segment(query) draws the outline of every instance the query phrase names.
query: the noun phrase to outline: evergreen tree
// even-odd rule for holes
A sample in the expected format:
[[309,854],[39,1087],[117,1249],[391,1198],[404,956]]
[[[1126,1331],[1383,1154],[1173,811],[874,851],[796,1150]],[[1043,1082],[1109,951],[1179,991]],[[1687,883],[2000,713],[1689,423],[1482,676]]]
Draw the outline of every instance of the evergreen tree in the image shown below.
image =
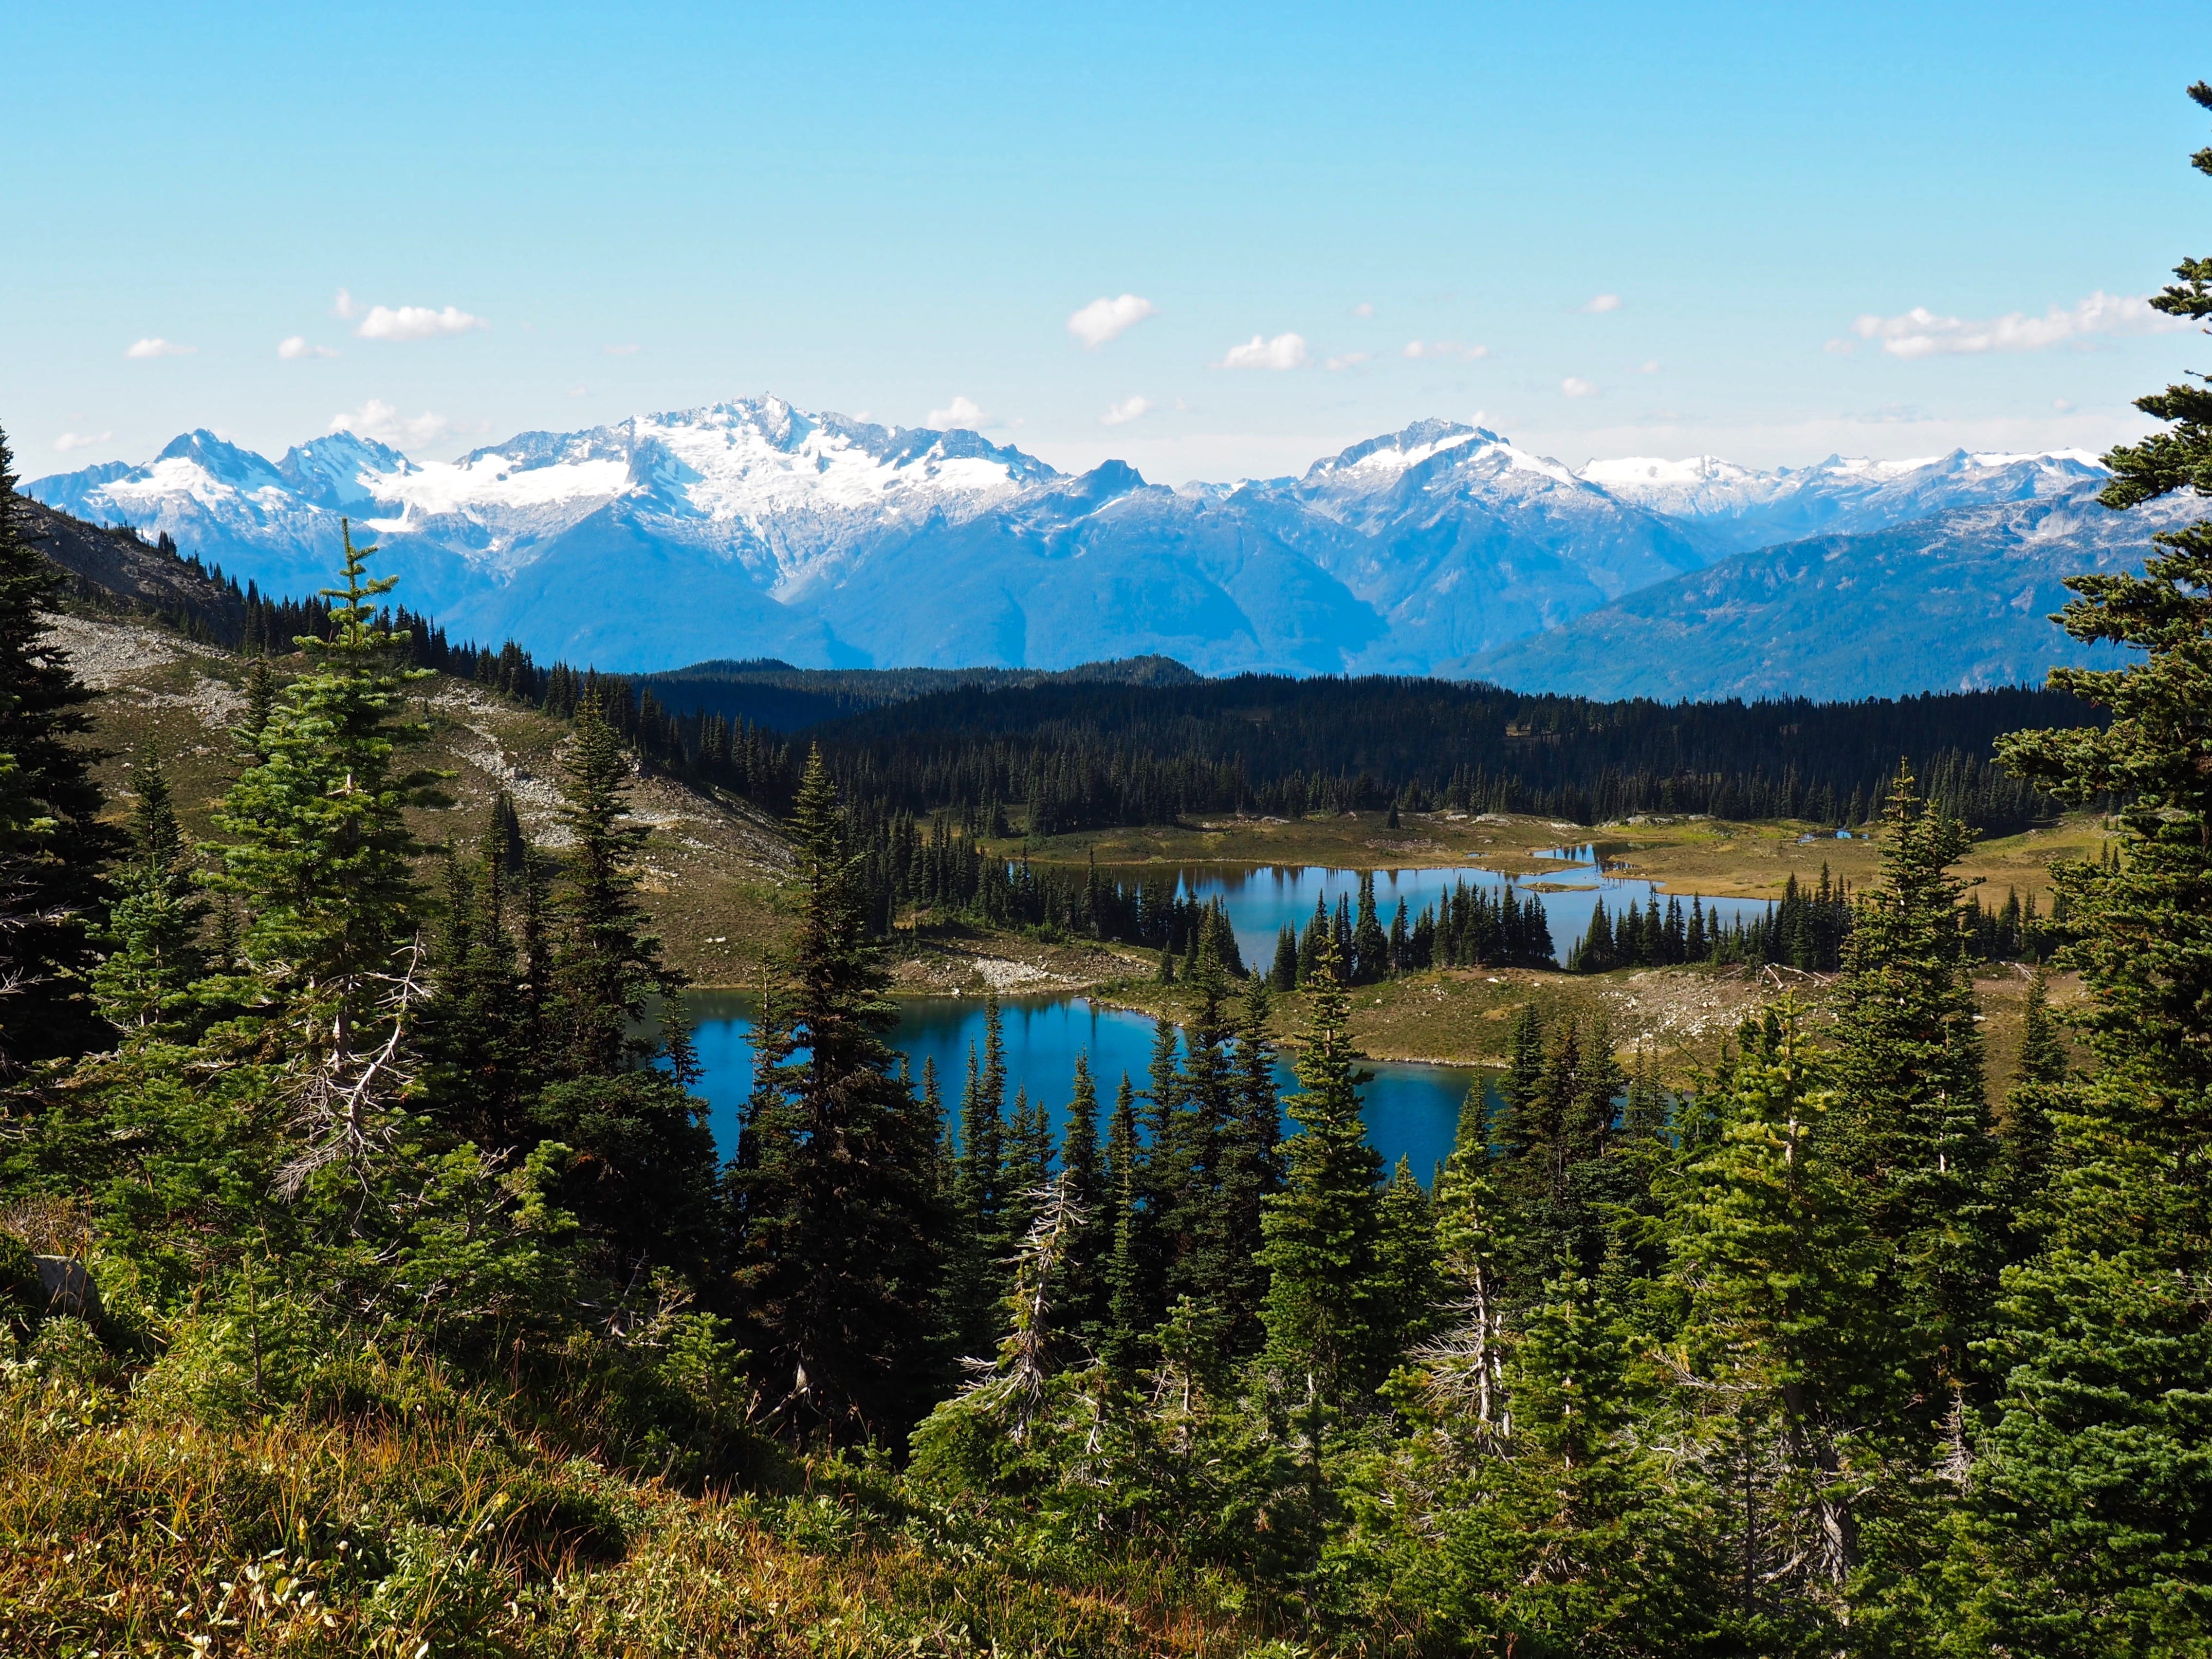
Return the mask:
[[1135,1092],[1126,1072],[1119,1086],[1107,1138],[1106,1184],[1113,1206],[1113,1235],[1108,1274],[1108,1323],[1100,1355],[1106,1364],[1122,1376],[1133,1375],[1142,1362],[1147,1335],[1152,1328],[1151,1250],[1143,1200],[1143,1158],[1138,1138]]
[[1285,923],[1279,933],[1275,953],[1268,977],[1272,988],[1279,993],[1288,993],[1295,989],[1298,982],[1299,965],[1297,929],[1291,924]]
[[1317,963],[1311,1030],[1297,1066],[1302,1091],[1285,1103],[1302,1132],[1287,1141],[1285,1188],[1267,1203],[1262,1261],[1269,1273],[1263,1363],[1281,1378],[1291,1398],[1336,1407],[1374,1388],[1389,1334],[1380,1286],[1380,1159],[1365,1140],[1358,1089],[1370,1076],[1358,1069],[1348,1027],[1349,1012],[1333,943]]
[[1296,983],[1305,986],[1315,975],[1322,950],[1330,933],[1330,922],[1325,896],[1317,896],[1314,913],[1299,940]]
[[1109,1182],[1111,1164],[1102,1154],[1098,1121],[1099,1103],[1086,1054],[1079,1054],[1060,1158],[1061,1188],[1081,1218],[1066,1247],[1061,1295],[1066,1328],[1095,1352],[1102,1345],[1110,1318],[1110,1273],[1117,1210]]
[[82,1050],[94,1041],[97,1019],[82,998],[82,977],[92,963],[88,930],[95,924],[102,895],[99,874],[114,840],[97,820],[102,798],[90,771],[98,752],[80,740],[91,726],[85,706],[90,698],[44,620],[59,596],[63,574],[32,545],[5,433],[0,431],[0,1074],[33,1060]]
[[631,767],[598,698],[587,697],[577,708],[571,750],[565,761],[563,818],[571,837],[566,888],[560,900],[562,933],[554,954],[553,981],[567,1036],[566,1071],[574,1077],[611,1077],[624,1073],[651,1050],[649,1040],[635,1035],[650,997],[680,989],[676,977],[661,960],[657,939],[646,931],[634,866],[648,832],[630,820],[628,797]]
[[[533,1133],[570,1148],[574,1158],[556,1192],[609,1258],[608,1268],[617,1282],[644,1282],[648,1263],[696,1260],[708,1249],[716,1160],[706,1109],[672,1073],[645,1066],[682,1025],[674,1005],[684,979],[664,962],[636,896],[635,866],[647,832],[629,819],[630,765],[598,696],[586,696],[579,704],[563,782],[563,817],[572,842],[556,901],[548,976],[554,1027],[562,1039],[553,1073],[528,1111]],[[659,1036],[652,1036],[644,1018],[656,998],[665,1006]]]
[[274,708],[279,686],[276,673],[264,656],[256,654],[248,665],[245,691],[246,709],[240,726],[233,731],[234,746],[247,765],[260,765],[269,757],[261,740]]
[[101,1014],[131,1042],[183,1036],[196,1000],[193,992],[207,965],[197,942],[208,907],[196,880],[192,857],[173,811],[170,787],[158,754],[148,751],[133,771],[137,792],[129,857],[112,879],[115,896],[105,939],[107,951],[91,975],[92,994]]
[[1389,937],[1382,927],[1376,908],[1374,872],[1363,870],[1358,877],[1357,915],[1352,930],[1347,982],[1353,984],[1375,983],[1389,976],[1390,955]]
[[1732,1577],[1740,1639],[1767,1652],[1833,1641],[1846,1615],[1845,1589],[1864,1559],[1858,1504],[1881,1470],[1881,1447],[1863,1444],[1858,1431],[1888,1382],[1885,1312],[1874,1296],[1882,1251],[1867,1235],[1850,1188],[1821,1153],[1822,1121],[1831,1105],[1794,1004],[1787,1003],[1740,1034],[1741,1048],[1698,1088],[1698,1109],[1712,1133],[1686,1145],[1682,1173],[1669,1184],[1668,1228],[1673,1254],[1663,1291],[1674,1299],[1674,1327],[1682,1334],[1680,1381],[1724,1499],[1715,1568]]
[[408,805],[434,800],[430,774],[395,770],[398,752],[424,741],[424,727],[398,716],[403,686],[421,675],[401,665],[407,641],[378,625],[373,602],[396,583],[367,575],[373,548],[356,548],[342,520],[344,586],[325,589],[333,632],[328,641],[303,635],[309,670],[283,690],[259,737],[264,760],[243,772],[217,808],[216,824],[233,839],[222,848],[221,884],[244,900],[251,918],[240,945],[247,998],[283,1029],[294,1063],[295,1143],[282,1178],[291,1191],[333,1164],[360,1171],[397,1129],[394,1106],[411,1070],[414,1018],[423,994],[420,896],[411,870],[417,848],[404,820]]
[[[2205,1461],[2203,1401],[2212,1395],[2212,1340],[2202,1289],[2212,1267],[2212,1188],[2203,1177],[2203,1149],[2212,1136],[2212,526],[2158,532],[2142,572],[2078,576],[2060,621],[2075,639],[2131,645],[2142,659],[2109,671],[2053,670],[2051,682],[2112,713],[2106,726],[2020,733],[2000,745],[2007,765],[2064,800],[2120,799],[2118,862],[2053,866],[2066,914],[2060,962],[2080,969],[2085,1000],[2077,1020],[2092,1064],[2087,1077],[2055,1083],[2053,1175],[2045,1248],[2004,1279],[2003,1325],[1992,1347],[2007,1388],[1974,1470],[1974,1522],[1954,1561],[1965,1613],[1947,1633],[1952,1650],[2179,1656],[2200,1650],[2212,1601],[2212,1467]],[[2138,402],[2172,428],[2112,453],[2106,504],[2123,509],[2176,490],[2212,486],[2212,392],[2185,383]],[[2188,258],[2153,305],[2171,316],[2212,319],[2212,259]],[[2212,111],[2212,86],[2196,84],[2189,95]],[[2210,148],[2192,161],[2212,175]]]
[[1377,1353],[1382,1364],[1432,1335],[1440,1291],[1437,1219],[1430,1195],[1413,1174],[1409,1160],[1401,1157],[1378,1206],[1377,1274]]
[[1165,1289],[1170,1304],[1186,1297],[1225,1335],[1248,1278],[1248,1261],[1235,1261],[1235,1228],[1224,1200],[1224,1163],[1240,1112],[1237,1079],[1226,1047],[1232,1032],[1227,1010],[1228,979],[1208,940],[1202,946],[1190,983],[1198,1002],[1184,1034],[1184,1060],[1176,1088],[1178,1103],[1167,1143],[1174,1156],[1161,1170],[1162,1231],[1169,1248]]
[[[424,1010],[422,1048],[434,1067],[427,1081],[432,1111],[454,1134],[489,1148],[509,1148],[534,1140],[526,1117],[534,1087],[542,1079],[526,962],[510,928],[509,882],[529,853],[512,854],[508,836],[520,833],[506,794],[497,794],[476,860],[450,851],[444,933],[436,963],[435,992]],[[672,1005],[664,1017],[672,1026],[681,1005]]]
[[735,1179],[740,1223],[738,1279],[778,1394],[777,1408],[794,1432],[813,1430],[840,1438],[893,1433],[914,1419],[938,1261],[939,1218],[933,1212],[934,1127],[894,1074],[895,1058],[884,1040],[896,1017],[884,995],[889,975],[863,922],[833,787],[817,750],[807,761],[791,820],[802,906],[796,937],[777,968],[757,1036],[757,1068]]
[[1019,1195],[1009,1193],[1010,1150],[1017,1138],[1009,1136],[1005,1115],[1005,1066],[1002,1013],[994,991],[987,996],[985,1045],[981,1060],[971,1045],[960,1109],[958,1151],[953,1161],[952,1229],[943,1285],[949,1337],[960,1359],[988,1355],[997,1340],[1006,1254],[1016,1239],[1009,1226]]
[[1952,1385],[1972,1378],[1971,1345],[1982,1335],[1995,1281],[2001,1227],[1987,1183],[1995,1144],[1990,1134],[1976,999],[1969,974],[1959,882],[1948,872],[1971,844],[1971,831],[1921,801],[1910,771],[1899,769],[1886,805],[1881,881],[1857,904],[1837,997],[1837,1155],[1856,1179],[1872,1233],[1890,1246],[1898,1311],[1920,1329],[1923,1371],[1918,1380],[1919,1411],[1941,1411]]

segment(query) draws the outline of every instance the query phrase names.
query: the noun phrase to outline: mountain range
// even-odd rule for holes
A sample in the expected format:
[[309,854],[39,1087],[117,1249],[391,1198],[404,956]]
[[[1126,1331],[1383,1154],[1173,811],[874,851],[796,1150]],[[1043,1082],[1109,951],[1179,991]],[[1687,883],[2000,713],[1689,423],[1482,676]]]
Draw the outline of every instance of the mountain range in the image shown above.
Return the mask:
[[[1986,649],[1976,619],[2004,622],[2021,592],[2045,609],[2050,572],[2142,544],[2143,528],[2091,502],[2106,474],[2086,453],[1954,454],[1896,463],[1832,458],[1808,467],[1761,471],[1713,459],[1599,460],[1576,471],[1477,426],[1426,420],[1317,461],[1299,477],[1164,488],[1117,461],[1073,475],[971,431],[888,428],[761,398],[637,417],[577,433],[530,432],[446,463],[423,463],[346,431],[315,439],[271,461],[203,430],[182,434],[146,465],[109,464],[32,481],[27,495],[94,523],[129,523],[274,594],[305,594],[328,581],[343,514],[384,550],[377,568],[402,579],[398,598],[463,637],[518,641],[538,655],[635,672],[708,659],[773,657],[802,666],[1060,667],[1156,653],[1211,675],[1243,671],[1484,674],[1528,685],[1571,673],[1656,695],[1705,695],[1719,684],[1792,688],[1819,626],[1844,627],[1874,582],[1909,611],[1933,568],[1957,574],[1955,604],[1904,659],[1905,676],[1931,688],[2035,676],[2065,642],[2035,614],[2040,642]],[[1722,627],[1730,605],[1772,604],[1796,593],[1825,596],[1789,628]],[[1623,654],[1638,628],[1668,645]]]

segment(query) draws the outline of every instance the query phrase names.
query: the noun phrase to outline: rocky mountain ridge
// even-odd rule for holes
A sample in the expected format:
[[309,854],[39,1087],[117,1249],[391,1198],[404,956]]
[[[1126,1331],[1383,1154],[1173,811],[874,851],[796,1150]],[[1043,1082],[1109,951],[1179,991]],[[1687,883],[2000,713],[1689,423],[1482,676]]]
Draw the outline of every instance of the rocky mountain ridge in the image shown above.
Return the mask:
[[143,467],[112,463],[33,481],[27,493],[93,522],[127,523],[275,593],[306,593],[326,580],[343,514],[378,543],[406,601],[458,633],[628,672],[714,658],[773,656],[805,666],[1055,667],[1152,652],[1206,672],[1445,672],[1741,552],[1818,533],[1875,533],[1969,505],[2061,498],[2093,490],[2103,472],[2083,455],[1954,455],[1899,464],[1840,459],[1765,473],[1711,459],[1598,461],[1576,471],[1480,427],[1431,419],[1352,446],[1295,477],[1166,489],[1117,461],[1076,476],[971,431],[882,427],[764,398],[647,416],[574,433],[528,432],[447,462],[422,463],[351,432],[329,434],[269,460],[204,431],[183,434]]

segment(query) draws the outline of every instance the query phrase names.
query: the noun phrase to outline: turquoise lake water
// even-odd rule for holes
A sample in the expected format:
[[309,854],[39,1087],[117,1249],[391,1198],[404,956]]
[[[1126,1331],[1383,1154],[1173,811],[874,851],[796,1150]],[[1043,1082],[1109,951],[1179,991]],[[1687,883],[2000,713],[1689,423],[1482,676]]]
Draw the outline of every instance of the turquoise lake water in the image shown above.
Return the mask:
[[[1156,1025],[1148,1017],[1062,994],[1006,998],[1002,1002],[1009,1092],[1024,1086],[1053,1109],[1056,1136],[1064,1125],[1077,1056],[1086,1054],[1105,1109],[1125,1071],[1141,1091],[1146,1083]],[[1601,897],[1612,912],[1648,902],[1655,884],[1610,874],[1591,847],[1550,848],[1566,866],[1538,878],[1509,877],[1472,866],[1376,871],[1376,906],[1386,927],[1401,899],[1414,917],[1463,879],[1472,886],[1539,893],[1560,957],[1587,931],[1594,906]],[[1470,1087],[1480,1087],[1495,1103],[1493,1075],[1480,1068],[1375,1060],[1363,1097],[1369,1139],[1391,1166],[1403,1155],[1425,1183],[1450,1150],[1462,1101]],[[1248,964],[1262,969],[1273,960],[1275,937],[1285,921],[1304,928],[1319,897],[1333,910],[1340,894],[1356,898],[1359,871],[1329,867],[1192,865],[1178,871],[1179,890],[1187,897],[1222,900]],[[738,1114],[752,1085],[752,1000],[740,992],[697,992],[686,994],[705,1076],[697,1091],[710,1102],[717,1142],[726,1157],[735,1146]],[[908,1056],[918,1086],[925,1062],[934,1060],[948,1109],[956,1111],[970,1047],[981,1052],[985,1016],[981,997],[902,1000],[892,1045]],[[1722,898],[1702,901],[1723,921],[1765,915],[1765,902]],[[1278,1079],[1285,1097],[1297,1087],[1289,1064],[1278,1061]]]
[[[1374,870],[1376,907],[1385,928],[1402,900],[1411,921],[1461,882],[1492,892],[1507,888],[1540,898],[1560,961],[1588,929],[1594,908],[1601,898],[1613,915],[1630,905],[1641,908],[1657,890],[1654,883],[1609,873],[1591,846],[1547,848],[1547,854],[1567,861],[1562,867],[1539,877],[1513,877],[1473,866]],[[1276,937],[1285,922],[1304,930],[1320,898],[1333,912],[1340,896],[1356,902],[1360,870],[1324,866],[1193,865],[1178,869],[1178,893],[1202,902],[1220,898],[1248,965],[1263,969],[1273,961]],[[1702,898],[1705,909],[1725,921],[1763,916],[1769,907],[1765,900]],[[1111,872],[1126,881],[1144,873],[1133,867]],[[1686,912],[1691,895],[1678,893]],[[1662,910],[1670,896],[1660,893]]]
[[[1007,998],[1001,1004],[1011,1102],[1016,1086],[1043,1097],[1053,1110],[1056,1137],[1063,1127],[1078,1054],[1087,1055],[1105,1109],[1125,1071],[1139,1091],[1145,1087],[1155,1030],[1152,1018],[1074,995]],[[1495,1089],[1483,1068],[1369,1061],[1376,1078],[1363,1091],[1369,1139],[1389,1165],[1404,1155],[1424,1183],[1451,1149],[1458,1114],[1469,1087]],[[705,1078],[696,1090],[712,1106],[715,1137],[726,1157],[734,1146],[738,1111],[750,1088],[753,1062],[751,1000],[739,993],[703,992],[686,995]],[[910,1058],[917,1085],[925,1060],[934,1060],[949,1109],[956,1112],[971,1044],[981,1053],[985,1018],[983,999],[963,997],[903,1000],[893,1044]],[[1278,1079],[1285,1097],[1297,1087],[1288,1064],[1278,1062]]]

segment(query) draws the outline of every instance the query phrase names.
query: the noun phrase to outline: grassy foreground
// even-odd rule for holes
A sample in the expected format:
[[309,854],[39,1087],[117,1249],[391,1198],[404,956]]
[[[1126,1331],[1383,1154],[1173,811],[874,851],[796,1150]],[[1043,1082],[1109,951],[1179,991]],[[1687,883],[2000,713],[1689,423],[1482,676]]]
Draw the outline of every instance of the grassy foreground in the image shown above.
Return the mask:
[[900,1504],[879,1474],[846,1464],[787,1468],[766,1492],[687,1494],[511,1426],[498,1407],[403,1359],[354,1369],[279,1415],[216,1423],[167,1407],[161,1364],[135,1380],[85,1373],[90,1334],[64,1320],[44,1328],[36,1361],[0,1367],[0,1653],[15,1656],[620,1655],[1233,1655],[1269,1646],[1253,1626],[1157,1560],[1091,1575],[1079,1592],[993,1559],[989,1540]]

